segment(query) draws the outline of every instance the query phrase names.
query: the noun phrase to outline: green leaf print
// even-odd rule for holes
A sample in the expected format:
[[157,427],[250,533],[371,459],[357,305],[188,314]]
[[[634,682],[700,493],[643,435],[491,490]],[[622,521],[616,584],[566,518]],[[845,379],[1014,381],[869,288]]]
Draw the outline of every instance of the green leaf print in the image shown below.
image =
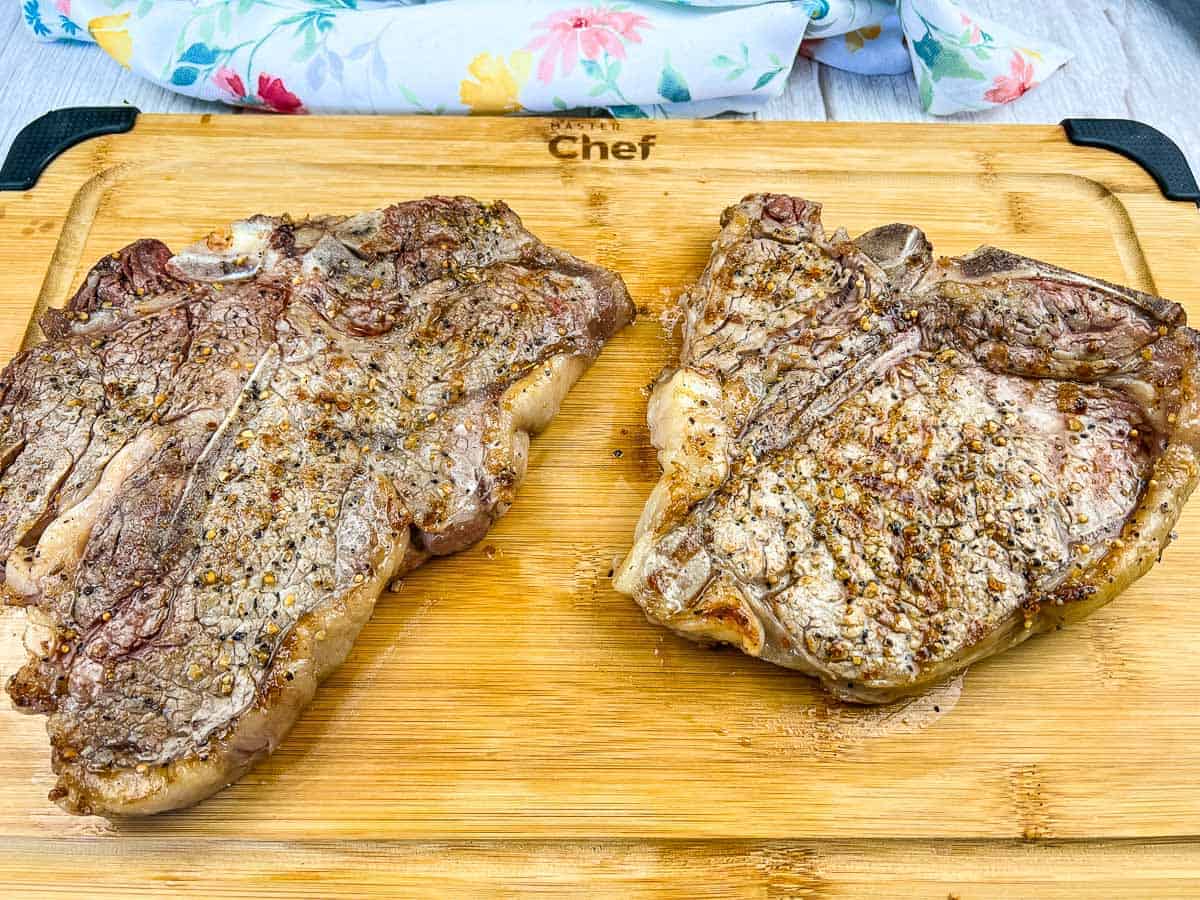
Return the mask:
[[623,119],[644,119],[649,118],[646,112],[636,105],[624,105],[622,106],[614,106],[609,109],[614,118]]
[[658,87],[658,94],[670,102],[682,103],[691,101],[691,95],[684,76],[671,65],[669,52],[664,55],[664,63]]
[[977,80],[987,80],[985,75],[979,71],[971,67],[966,58],[957,50],[951,47],[943,47],[937,58],[936,64],[931,67],[931,76],[935,82],[943,78],[959,78]]
[[442,115],[445,111],[445,106],[440,104],[432,109],[426,107],[419,99],[413,90],[406,85],[400,84],[399,89],[409,104],[416,109],[417,114],[424,115]]
[[772,81],[783,69],[776,69],[762,73],[758,78],[751,90],[756,91],[764,87]]
[[977,80],[987,80],[984,74],[971,67],[966,58],[957,48],[936,40],[928,30],[923,37],[913,45],[914,50],[919,58],[927,65],[932,82],[936,82],[944,78],[959,78]]
[[303,39],[303,43],[292,55],[293,60],[299,62],[309,59],[316,51],[318,46],[316,32],[315,28],[310,25],[302,29]]
[[621,90],[618,81],[622,68],[622,62],[612,58],[606,51],[601,60],[594,60],[584,59],[580,61],[581,67],[587,76],[597,83],[590,88],[588,95],[592,97],[599,97],[606,93],[610,92],[619,100],[624,103],[628,102]]
[[938,57],[942,51],[942,46],[932,35],[928,30],[925,34],[918,42],[914,43],[913,48],[917,55],[926,65],[930,70],[934,66]]
[[[713,67],[728,70],[724,75],[724,81],[733,82],[745,76],[752,66],[750,50],[747,44],[743,43],[739,45],[740,51],[740,60],[726,54],[720,54],[714,57],[710,63]],[[759,74],[750,90],[757,91],[768,85],[782,72],[787,70],[776,53],[770,53],[767,58],[770,62],[771,67],[766,69]]]

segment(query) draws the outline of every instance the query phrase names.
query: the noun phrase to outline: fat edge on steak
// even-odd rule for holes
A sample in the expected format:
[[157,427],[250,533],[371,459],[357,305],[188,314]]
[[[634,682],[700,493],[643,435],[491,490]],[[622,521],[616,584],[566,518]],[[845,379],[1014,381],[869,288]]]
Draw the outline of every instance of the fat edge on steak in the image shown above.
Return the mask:
[[778,195],[753,195],[727,210],[707,269],[682,299],[681,361],[663,372],[649,401],[648,420],[662,472],[637,525],[634,546],[614,576],[615,587],[636,599],[651,619],[701,643],[729,643],[752,655],[816,676],[837,697],[863,703],[885,702],[925,689],[971,663],[1084,616],[1113,599],[1158,560],[1197,477],[1200,413],[1196,390],[1198,337],[1177,304],[991,248],[936,263],[923,233],[908,225],[883,226],[851,242],[843,231],[825,236],[816,203]]
[[19,354],[0,376],[0,534],[7,600],[28,610],[31,658],[8,684],[17,708],[46,714],[57,783],[50,797],[73,814],[147,814],[189,805],[233,782],[274,749],[324,679],[345,657],[388,581],[435,555],[452,553],[477,541],[510,505],[525,471],[529,436],[550,422],[566,392],[612,335],[632,319],[633,307],[619,275],[548,247],[529,234],[511,209],[461,198],[429,198],[349,217],[252,217],[173,256],[159,241],[140,241],[98,262],[65,310],[50,310],[40,322],[48,340]]

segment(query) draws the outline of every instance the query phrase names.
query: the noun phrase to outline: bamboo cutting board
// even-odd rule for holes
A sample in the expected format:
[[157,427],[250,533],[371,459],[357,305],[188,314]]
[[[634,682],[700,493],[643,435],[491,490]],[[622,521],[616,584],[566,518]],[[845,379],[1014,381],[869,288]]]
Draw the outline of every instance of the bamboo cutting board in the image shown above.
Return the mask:
[[[0,883],[46,892],[273,896],[444,893],[495,887],[702,895],[765,893],[804,896],[1186,896],[1200,879],[1200,614],[1200,500],[1186,511],[1162,565],[1092,619],[981,664],[928,696],[896,706],[862,710],[828,701],[809,679],[728,651],[704,650],[651,625],[608,581],[658,472],[645,425],[645,387],[676,351],[657,314],[703,268],[722,208],[754,190],[787,191],[824,202],[826,226],[845,225],[852,234],[897,220],[924,227],[939,254],[960,254],[985,242],[1181,301],[1200,323],[1200,215],[1192,204],[1166,201],[1139,166],[1109,152],[1071,147],[1058,127],[535,120],[337,119],[143,116],[129,133],[87,141],[57,159],[30,192],[0,194],[0,355],[5,362],[22,342],[35,305],[61,305],[94,261],[138,237],[157,237],[176,247],[253,212],[347,213],[436,192],[505,199],[543,240],[622,272],[643,314],[602,355],[531,449],[529,476],[512,510],[476,549],[428,564],[382,600],[349,659],[327,683],[277,753],[243,780],[193,809],[138,822],[69,818],[44,798],[52,783],[42,719],[0,712]],[[6,676],[22,661],[20,611],[0,615],[0,668]]]

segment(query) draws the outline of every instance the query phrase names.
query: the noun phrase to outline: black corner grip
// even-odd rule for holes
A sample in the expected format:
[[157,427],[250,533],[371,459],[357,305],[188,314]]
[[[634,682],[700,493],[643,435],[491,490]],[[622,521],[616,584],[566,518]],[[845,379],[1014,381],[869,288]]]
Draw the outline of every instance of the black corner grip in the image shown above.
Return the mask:
[[1160,131],[1142,122],[1123,119],[1067,118],[1061,123],[1070,141],[1077,145],[1107,149],[1118,153],[1136,162],[1154,178],[1165,197],[1172,200],[1190,200],[1200,205],[1200,191],[1186,158],[1176,143]]
[[82,141],[101,135],[128,132],[133,126],[139,111],[133,106],[114,107],[76,107],[53,110],[32,121],[18,133],[0,170],[0,191],[24,191],[32,188],[47,165],[59,155]]

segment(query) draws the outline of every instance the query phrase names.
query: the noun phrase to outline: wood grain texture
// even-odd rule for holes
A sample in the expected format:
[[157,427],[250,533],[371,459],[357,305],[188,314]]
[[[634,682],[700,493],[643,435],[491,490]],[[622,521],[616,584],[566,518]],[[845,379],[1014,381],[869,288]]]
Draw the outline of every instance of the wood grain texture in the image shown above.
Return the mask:
[[695,898],[783,897],[805,900],[889,900],[1003,897],[1010,900],[1193,898],[1200,875],[1200,844],[1185,841],[1050,843],[971,841],[728,841],[546,841],[413,843],[384,841],[288,842],[194,840],[60,841],[24,839],[0,847],[0,881],[19,896],[75,897],[109,895],[197,898],[231,895],[249,898],[332,898],[551,895],[626,898],[682,897]]
[[[52,782],[42,720],[0,712],[0,878],[15,884],[132,893],[183,892],[188,871],[209,896],[244,886],[268,897],[300,892],[308,872],[349,893],[353,877],[387,891],[463,891],[486,882],[566,892],[593,878],[612,894],[679,887],[686,893],[865,896],[891,876],[901,883],[880,896],[1068,896],[1110,884],[1109,896],[1182,895],[1200,860],[1189,836],[1200,835],[1200,672],[1191,660],[1200,618],[1193,592],[1200,569],[1200,504],[1187,509],[1162,566],[1094,618],[975,667],[961,680],[901,706],[862,710],[828,701],[808,679],[731,652],[704,650],[651,625],[608,582],[658,471],[645,427],[645,387],[674,352],[657,314],[703,268],[721,209],[751,190],[784,190],[824,201],[826,223],[855,232],[904,219],[924,226],[939,253],[962,253],[986,242],[1177,299],[1200,322],[1200,278],[1193,263],[1200,227],[1195,206],[1167,202],[1140,168],[1114,154],[1071,147],[1056,127],[685,122],[624,124],[527,120],[143,116],[133,132],[84,143],[54,162],[33,192],[0,195],[0,362],[19,347],[35,303],[61,304],[94,260],[137,237],[156,236],[177,247],[251,212],[351,212],[438,191],[506,199],[542,239],[622,271],[642,312],[570,394],[559,417],[532,445],[529,476],[512,510],[476,549],[426,565],[381,602],[347,663],[330,679],[279,751],[242,781],[195,808],[149,820],[114,823],[68,817],[43,799]],[[608,140],[654,132],[658,143],[648,161],[559,162],[547,152],[547,137],[570,125]],[[11,672],[22,657],[19,612],[0,614],[0,671]]]
[[[1073,0],[1069,3],[1047,3],[1043,0],[970,0],[965,5],[973,11],[1069,48],[1075,56],[1065,68],[1018,102],[990,112],[939,120],[922,113],[912,76],[868,77],[798,61],[786,88],[758,117],[771,120],[846,121],[972,121],[1002,123],[1056,123],[1066,116],[1114,116],[1140,119],[1163,130],[1180,144],[1196,172],[1200,173],[1200,123],[1194,96],[1195,73],[1200,70],[1200,5],[1192,0]],[[0,2],[0,158],[21,126],[49,109],[73,105],[136,104],[143,112],[232,112],[228,106],[193,100],[151,84],[126,71],[94,46],[35,43],[20,21],[20,2]]]

